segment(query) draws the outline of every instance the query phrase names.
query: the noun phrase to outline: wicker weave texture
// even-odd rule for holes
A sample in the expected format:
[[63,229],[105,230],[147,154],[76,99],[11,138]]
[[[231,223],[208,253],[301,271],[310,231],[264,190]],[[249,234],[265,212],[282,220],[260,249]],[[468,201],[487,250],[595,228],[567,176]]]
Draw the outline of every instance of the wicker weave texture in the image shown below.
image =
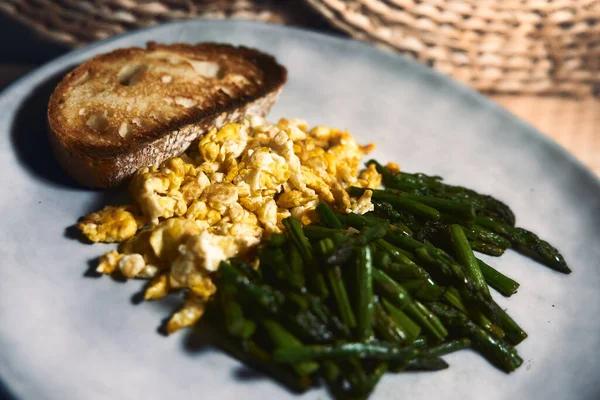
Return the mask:
[[311,27],[315,16],[308,4],[329,20],[331,24],[354,37],[403,52],[484,92],[586,95],[596,91],[600,85],[600,0],[87,0],[0,0],[0,10],[29,25],[53,40],[75,46],[81,45],[135,28],[153,25],[172,20],[192,18],[234,18],[251,19]]
[[591,93],[600,82],[600,1],[596,0],[306,0],[335,25],[358,39],[370,41],[412,54],[418,59],[482,91],[509,93],[564,93],[578,95]]
[[49,39],[72,46],[79,46],[136,28],[150,26],[174,20],[197,18],[216,19],[232,18],[257,20],[294,25],[303,25],[312,9],[300,3],[304,7],[303,12],[298,12],[298,2],[279,0],[264,0],[260,1],[244,0],[0,0],[0,11],[30,26]]

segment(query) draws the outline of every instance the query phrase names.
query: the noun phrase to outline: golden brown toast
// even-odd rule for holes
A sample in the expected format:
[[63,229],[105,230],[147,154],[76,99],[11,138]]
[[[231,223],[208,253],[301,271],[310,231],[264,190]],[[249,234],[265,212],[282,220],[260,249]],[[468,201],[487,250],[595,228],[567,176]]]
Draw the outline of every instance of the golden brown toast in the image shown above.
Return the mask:
[[183,152],[191,142],[208,130],[239,119],[246,113],[265,115],[276,100],[286,80],[287,72],[272,56],[253,49],[213,43],[160,45],[152,42],[145,48],[127,48],[96,56],[73,70],[59,83],[51,97],[48,108],[49,134],[54,153],[64,169],[83,185],[94,187],[110,187],[118,184],[142,166],[154,165]]

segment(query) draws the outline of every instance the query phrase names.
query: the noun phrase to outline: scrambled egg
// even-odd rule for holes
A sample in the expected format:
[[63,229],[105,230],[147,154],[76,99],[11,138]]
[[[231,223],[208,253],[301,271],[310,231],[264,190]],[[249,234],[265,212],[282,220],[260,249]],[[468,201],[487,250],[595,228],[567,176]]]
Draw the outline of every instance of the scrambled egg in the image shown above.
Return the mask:
[[151,280],[145,291],[145,300],[159,299],[175,289],[186,288],[187,298],[183,308],[172,316],[167,326],[169,333],[193,324],[203,315],[205,302],[217,291],[210,277],[223,259],[248,254],[260,241],[264,235],[281,232],[283,219],[292,215],[306,225],[316,219],[315,207],[323,201],[339,211],[364,213],[372,210],[371,191],[366,191],[360,199],[352,200],[345,189],[350,186],[377,187],[381,185],[381,176],[372,165],[360,173],[360,163],[364,155],[373,149],[373,145],[363,147],[347,132],[321,126],[310,129],[304,121],[281,119],[276,126],[257,116],[247,116],[242,123],[231,123],[209,132],[180,157],[171,158],[160,165],[140,169],[133,177],[129,187],[134,206],[107,207],[98,212],[87,215],[76,226],[93,242],[121,242],[118,251],[111,251],[102,256],[97,269],[100,273],[111,274],[118,271],[127,278],[143,278]]
[[134,215],[133,208],[129,206],[122,206],[118,207],[108,206],[100,211],[88,214],[77,225],[84,235],[94,242],[119,242],[132,237],[143,224],[141,217]]

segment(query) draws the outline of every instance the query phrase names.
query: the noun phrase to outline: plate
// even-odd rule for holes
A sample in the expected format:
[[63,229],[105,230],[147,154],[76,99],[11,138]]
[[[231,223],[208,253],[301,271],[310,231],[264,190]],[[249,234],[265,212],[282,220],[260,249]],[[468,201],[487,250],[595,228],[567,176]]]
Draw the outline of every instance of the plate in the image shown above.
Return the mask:
[[[361,43],[290,28],[247,22],[189,22],[169,24],[129,34],[75,51],[48,64],[6,89],[0,97],[0,206],[4,213],[0,233],[0,374],[9,392],[19,399],[183,399],[209,396],[216,399],[286,399],[295,395],[212,348],[202,346],[193,329],[165,338],[157,333],[157,325],[178,305],[176,297],[153,303],[133,304],[142,282],[116,282],[108,277],[93,278],[85,271],[95,258],[112,247],[107,245],[84,245],[72,238],[72,226],[78,217],[107,203],[123,201],[121,191],[100,192],[83,189],[65,176],[50,154],[46,134],[46,102],[55,84],[68,69],[96,54],[149,41],[172,42],[220,41],[252,46],[274,54],[289,70],[289,82],[270,116],[271,121],[283,116],[300,117],[312,123],[347,128],[363,143],[374,142],[379,146],[373,156],[381,161],[396,160],[404,169],[442,175],[451,183],[464,184],[499,197],[515,210],[519,225],[531,229],[558,246],[573,269],[571,276],[560,275],[512,252],[491,263],[522,284],[519,294],[510,299],[497,299],[531,336],[518,347],[525,362],[522,368],[507,376],[470,351],[446,357],[452,368],[442,372],[386,375],[372,398],[451,399],[600,399],[598,350],[600,346],[600,245],[600,185],[598,179],[563,149],[493,103],[469,89],[406,58]],[[326,398],[326,392],[314,390],[301,397],[307,399]]]

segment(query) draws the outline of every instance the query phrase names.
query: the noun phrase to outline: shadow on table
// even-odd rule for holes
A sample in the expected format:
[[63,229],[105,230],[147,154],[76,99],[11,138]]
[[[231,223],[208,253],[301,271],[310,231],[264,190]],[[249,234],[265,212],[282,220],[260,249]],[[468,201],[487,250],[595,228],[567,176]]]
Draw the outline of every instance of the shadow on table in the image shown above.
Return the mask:
[[54,89],[67,72],[72,69],[72,66],[49,78],[35,88],[23,102],[18,110],[11,128],[11,141],[20,163],[32,174],[46,182],[57,186],[73,188],[84,188],[60,168],[52,153],[48,136],[47,109],[49,99]]
[[[54,187],[93,192],[97,192],[98,196],[90,206],[88,211],[95,211],[106,205],[128,204],[129,200],[126,192],[122,187],[113,189],[101,190],[87,188],[78,183],[63,170],[55,158],[52,152],[48,135],[47,109],[49,99],[56,86],[60,81],[74,66],[70,66],[50,77],[33,89],[29,95],[22,103],[17,112],[10,132],[12,145],[17,156],[18,162],[37,179]],[[68,227],[65,232],[65,236],[75,239],[75,233],[73,227]]]

